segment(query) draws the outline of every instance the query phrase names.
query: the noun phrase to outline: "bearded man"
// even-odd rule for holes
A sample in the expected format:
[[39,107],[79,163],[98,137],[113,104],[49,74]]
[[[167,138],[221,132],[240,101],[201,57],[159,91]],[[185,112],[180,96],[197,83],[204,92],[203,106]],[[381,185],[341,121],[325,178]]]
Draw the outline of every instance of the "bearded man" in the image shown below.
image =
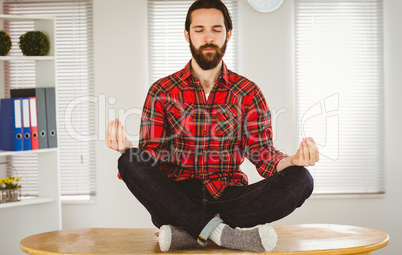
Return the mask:
[[[312,137],[303,139],[295,155],[289,156],[273,147],[270,112],[260,88],[253,82],[227,69],[222,57],[232,34],[232,22],[226,6],[219,0],[197,0],[189,7],[185,24],[184,36],[190,46],[192,58],[182,70],[156,81],[150,88],[145,101],[141,123],[139,148],[133,148],[121,123],[117,120],[110,122],[107,131],[107,146],[122,153],[118,163],[119,174],[129,189],[150,213],[154,225],[159,228],[159,244],[162,251],[190,248],[199,245],[204,246],[211,240],[220,246],[231,249],[259,252],[270,251],[276,246],[277,236],[270,223],[286,216],[302,205],[313,191],[313,179],[305,167],[314,165],[319,159],[318,149]],[[248,185],[247,176],[239,168],[246,157],[250,160],[264,180]]]

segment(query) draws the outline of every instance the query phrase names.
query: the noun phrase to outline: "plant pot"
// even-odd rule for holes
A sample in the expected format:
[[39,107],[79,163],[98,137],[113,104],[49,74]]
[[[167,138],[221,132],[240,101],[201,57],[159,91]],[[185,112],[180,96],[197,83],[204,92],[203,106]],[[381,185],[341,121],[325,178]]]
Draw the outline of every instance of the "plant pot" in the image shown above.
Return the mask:
[[18,188],[16,189],[12,189],[8,190],[10,191],[10,201],[13,202],[20,201],[20,189]]
[[4,203],[7,202],[7,198],[8,190],[0,190],[0,203]]
[[20,201],[21,199],[21,197],[20,188],[16,189],[8,189],[0,190],[1,191],[0,196],[0,203],[13,202]]

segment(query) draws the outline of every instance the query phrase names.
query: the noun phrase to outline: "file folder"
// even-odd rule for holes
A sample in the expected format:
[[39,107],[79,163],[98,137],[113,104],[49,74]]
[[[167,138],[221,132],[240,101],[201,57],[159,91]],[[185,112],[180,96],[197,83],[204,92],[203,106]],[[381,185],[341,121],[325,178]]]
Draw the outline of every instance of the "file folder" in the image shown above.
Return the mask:
[[34,150],[39,149],[38,131],[37,118],[37,112],[36,97],[29,97],[30,109],[30,115],[31,139],[31,150]]
[[30,118],[29,99],[30,98],[22,98],[22,124],[23,144],[23,150],[31,150],[31,137]]
[[47,120],[48,140],[48,146],[49,148],[53,148],[57,147],[57,135],[56,114],[55,93],[55,88],[49,87],[51,88],[45,88],[45,90],[46,96],[45,94],[46,102],[46,114]]
[[45,88],[31,88],[27,89],[11,89],[10,92],[12,98],[23,97],[36,97],[37,122],[38,130],[38,137],[39,149],[48,148],[47,133],[47,124],[46,111],[46,107]]
[[8,98],[6,99],[1,99],[0,106],[0,150],[17,151],[23,151],[22,123],[21,100],[20,98]]

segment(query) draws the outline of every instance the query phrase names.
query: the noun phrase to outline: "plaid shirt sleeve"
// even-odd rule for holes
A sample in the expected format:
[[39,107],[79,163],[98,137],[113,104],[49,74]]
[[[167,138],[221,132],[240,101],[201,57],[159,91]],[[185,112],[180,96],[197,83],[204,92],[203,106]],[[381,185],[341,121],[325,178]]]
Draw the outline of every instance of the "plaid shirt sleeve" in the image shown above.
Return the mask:
[[139,147],[144,149],[148,151],[153,157],[158,159],[159,151],[162,148],[166,141],[166,131],[164,123],[165,117],[165,111],[163,101],[163,92],[161,88],[158,83],[154,83],[150,88],[144,104],[141,120],[140,136]]
[[282,153],[274,147],[272,140],[271,114],[264,97],[259,88],[256,88],[252,101],[249,105],[249,108],[246,114],[245,120],[243,140],[246,150],[246,156],[256,167],[260,175],[265,178],[277,172],[276,167],[280,160],[288,156]]

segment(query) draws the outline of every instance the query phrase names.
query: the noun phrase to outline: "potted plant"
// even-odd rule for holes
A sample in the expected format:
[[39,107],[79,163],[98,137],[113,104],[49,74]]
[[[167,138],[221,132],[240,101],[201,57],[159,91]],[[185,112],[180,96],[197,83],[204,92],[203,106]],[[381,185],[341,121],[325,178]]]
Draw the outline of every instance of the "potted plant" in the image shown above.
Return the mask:
[[6,188],[5,187],[5,180],[7,180],[3,178],[1,179],[0,180],[0,203],[5,203],[7,200],[7,193],[8,193]]
[[22,178],[18,177],[10,176],[11,177],[1,179],[0,182],[1,196],[1,202],[10,202],[19,201],[20,199],[20,192],[19,192],[21,187],[18,183],[18,181]]
[[9,35],[3,30],[1,30],[0,33],[0,56],[6,56],[9,52],[12,46],[12,43]]
[[28,56],[46,56],[49,50],[49,41],[47,37],[43,32],[39,31],[29,31],[19,37],[19,46],[22,51],[23,55]]

